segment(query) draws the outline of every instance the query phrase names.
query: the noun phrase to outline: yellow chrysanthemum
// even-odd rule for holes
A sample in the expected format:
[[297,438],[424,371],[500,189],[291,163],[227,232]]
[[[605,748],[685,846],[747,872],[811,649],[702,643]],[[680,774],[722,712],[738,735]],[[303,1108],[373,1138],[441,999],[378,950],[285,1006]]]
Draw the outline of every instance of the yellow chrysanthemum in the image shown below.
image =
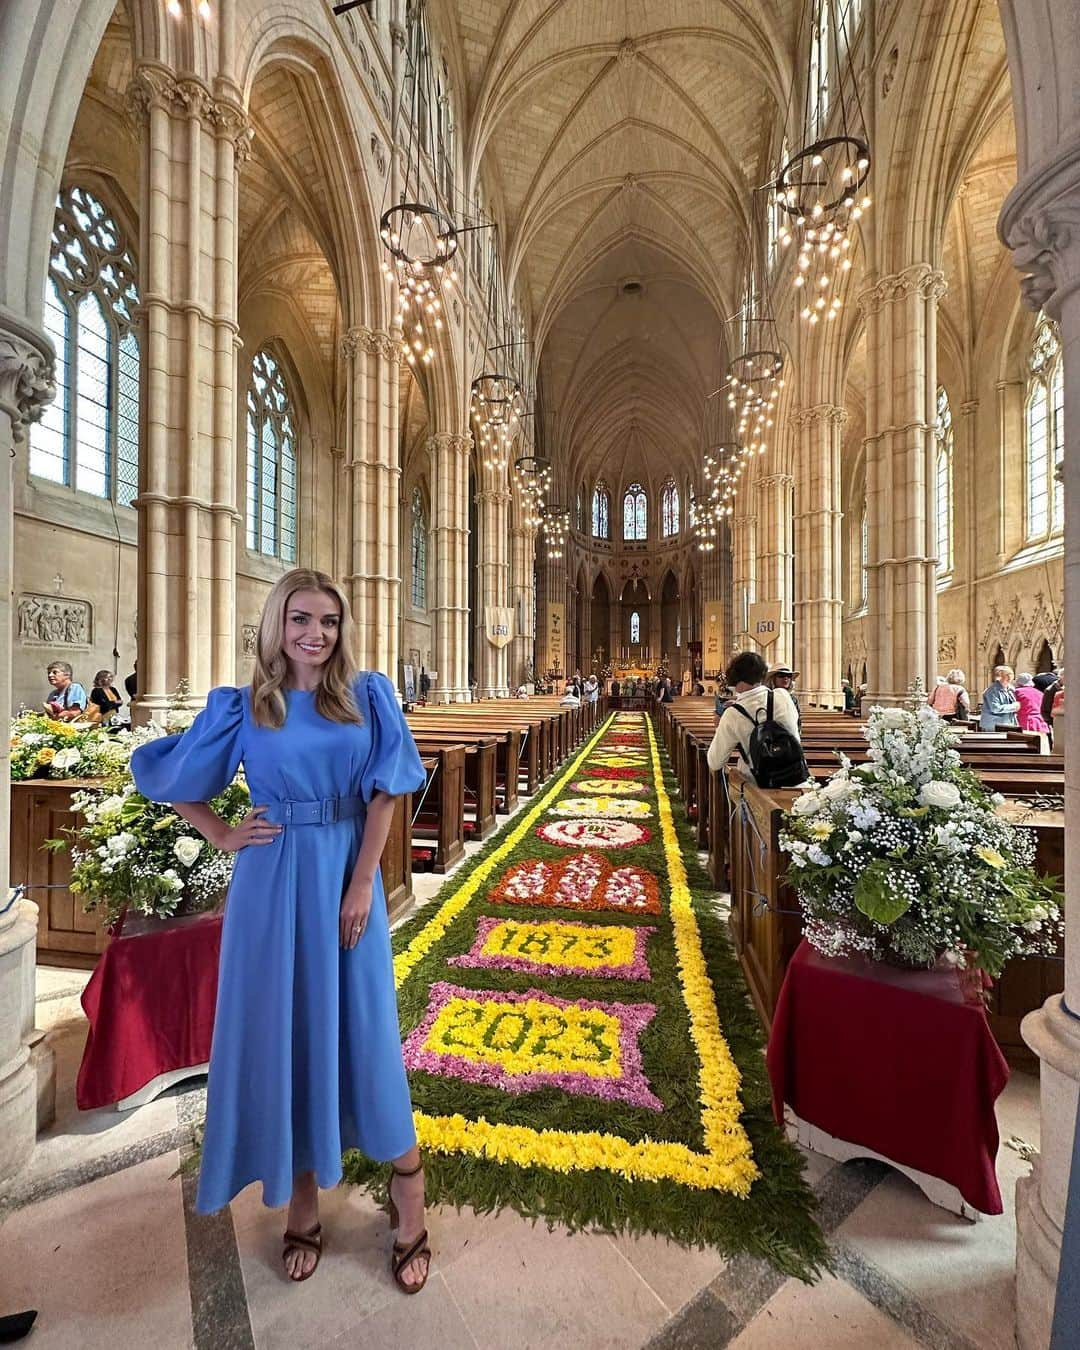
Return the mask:
[[993,868],[998,869],[1004,868],[1007,864],[1006,859],[996,850],[987,846],[977,846],[974,850],[976,856]]
[[36,762],[40,765],[45,765],[51,763],[55,756],[55,750],[50,747],[43,747],[38,753]]

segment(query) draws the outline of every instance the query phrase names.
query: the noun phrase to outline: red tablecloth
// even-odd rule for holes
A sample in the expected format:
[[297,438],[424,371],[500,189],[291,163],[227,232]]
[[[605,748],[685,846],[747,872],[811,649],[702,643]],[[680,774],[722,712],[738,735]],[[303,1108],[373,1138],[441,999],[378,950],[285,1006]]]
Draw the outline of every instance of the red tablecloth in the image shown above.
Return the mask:
[[909,971],[861,960],[825,958],[803,940],[789,966],[773,1020],[767,1057],[777,1121],[782,1121],[785,1101],[803,1120],[835,1136],[955,1185],[969,1205],[988,1215],[1003,1212],[994,1166],[999,1140],[994,1103],[1008,1080],[1008,1067],[990,1031],[982,1005],[966,1001],[955,970]]
[[209,1060],[216,999],[222,915],[210,914],[180,920],[144,935],[115,937],[104,951],[84,991],[81,1003],[91,1026],[76,1084],[76,1098],[79,1109],[92,1109],[120,1101],[165,1072],[201,1064]]

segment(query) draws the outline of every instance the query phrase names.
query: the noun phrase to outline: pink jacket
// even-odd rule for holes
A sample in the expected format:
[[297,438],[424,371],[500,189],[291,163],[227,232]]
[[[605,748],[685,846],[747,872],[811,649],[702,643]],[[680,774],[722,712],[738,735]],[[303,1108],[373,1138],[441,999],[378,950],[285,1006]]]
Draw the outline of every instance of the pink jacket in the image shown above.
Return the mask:
[[1017,717],[1019,727],[1024,730],[1045,732],[1050,729],[1041,714],[1042,692],[1033,686],[1014,686],[1011,693],[1020,705]]

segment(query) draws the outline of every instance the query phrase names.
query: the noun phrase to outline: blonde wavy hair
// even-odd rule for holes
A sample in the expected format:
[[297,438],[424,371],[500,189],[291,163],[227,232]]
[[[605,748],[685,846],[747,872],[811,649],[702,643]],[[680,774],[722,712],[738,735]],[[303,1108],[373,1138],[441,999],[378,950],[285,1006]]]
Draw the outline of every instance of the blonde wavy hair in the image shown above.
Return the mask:
[[321,592],[338,602],[340,615],[338,638],[331,656],[323,668],[322,679],[315,693],[315,706],[320,715],[334,722],[353,724],[364,721],[353,696],[353,686],[358,670],[352,648],[353,624],[349,603],[342,589],[329,575],[313,569],[295,568],[280,577],[267,596],[258,627],[255,663],[252,679],[252,714],[257,725],[278,729],[284,725],[286,718],[286,700],[283,692],[288,674],[288,663],[284,652],[285,618],[290,599],[297,591],[312,590]]

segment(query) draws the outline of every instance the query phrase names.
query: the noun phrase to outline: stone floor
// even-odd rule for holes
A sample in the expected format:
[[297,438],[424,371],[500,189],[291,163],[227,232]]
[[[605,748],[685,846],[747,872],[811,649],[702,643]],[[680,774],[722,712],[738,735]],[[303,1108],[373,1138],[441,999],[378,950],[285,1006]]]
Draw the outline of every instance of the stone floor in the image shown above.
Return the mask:
[[[316,1279],[297,1287],[283,1280],[279,1257],[283,1213],[265,1210],[253,1187],[239,1197],[227,1215],[204,1219],[192,1212],[193,1180],[178,1173],[180,1150],[203,1109],[205,1085],[197,1079],[132,1112],[76,1112],[72,1090],[86,1031],[78,999],[86,975],[41,967],[38,973],[39,1025],[47,1029],[58,1060],[58,1114],[27,1167],[0,1196],[0,1247],[5,1252],[0,1312],[33,1305],[41,1314],[29,1344],[40,1350],[184,1350],[294,1350],[298,1347],[467,1350],[563,1346],[568,1349],[773,1350],[799,1343],[811,1350],[890,1350],[920,1345],[931,1350],[1002,1350],[1013,1345],[1014,1185],[1028,1165],[1004,1146],[997,1161],[1006,1214],[973,1225],[930,1205],[909,1181],[880,1164],[807,1159],[837,1269],[813,1288],[781,1277],[759,1261],[679,1249],[662,1239],[576,1235],[531,1224],[508,1211],[492,1218],[442,1208],[430,1214],[435,1251],[431,1280],[420,1298],[404,1300],[387,1270],[390,1237],[384,1217],[366,1196],[342,1190],[324,1195],[321,1211],[328,1245]],[[1016,1072],[998,1105],[1001,1134],[1038,1146],[1038,1083]],[[417,877],[420,902],[431,898],[443,878]]]

